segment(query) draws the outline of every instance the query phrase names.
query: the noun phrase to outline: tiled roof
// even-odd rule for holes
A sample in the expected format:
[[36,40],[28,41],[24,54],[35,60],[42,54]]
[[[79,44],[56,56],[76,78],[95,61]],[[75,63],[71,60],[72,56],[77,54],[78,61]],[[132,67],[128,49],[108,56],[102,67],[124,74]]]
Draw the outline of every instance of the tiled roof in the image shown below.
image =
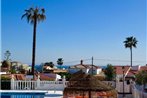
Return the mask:
[[24,74],[14,74],[15,79],[18,80],[25,80],[25,78]]
[[[78,65],[70,66],[70,68],[75,68],[84,69],[88,69],[92,68],[92,65],[90,64],[76,64]],[[96,69],[101,68],[95,65],[93,65],[93,68]]]
[[[124,66],[124,69],[125,69],[124,74],[126,74],[126,77],[134,76],[135,74],[137,74],[139,71],[146,70],[147,71],[147,66],[133,66],[130,68],[130,66]],[[122,69],[122,66],[114,66],[116,70],[116,73],[117,75],[122,75],[123,74],[123,69]],[[130,69],[129,68],[130,68]],[[128,71],[128,72],[127,72]]]
[[43,73],[38,74],[40,75],[40,80],[55,80],[56,78],[56,74],[51,74]]
[[140,68],[141,72],[142,70],[147,71],[147,66],[141,66]]
[[[115,70],[117,75],[122,75],[123,73],[123,67],[122,69],[123,66],[114,66]],[[124,66],[124,73],[125,75],[126,73],[130,67],[131,66]]]

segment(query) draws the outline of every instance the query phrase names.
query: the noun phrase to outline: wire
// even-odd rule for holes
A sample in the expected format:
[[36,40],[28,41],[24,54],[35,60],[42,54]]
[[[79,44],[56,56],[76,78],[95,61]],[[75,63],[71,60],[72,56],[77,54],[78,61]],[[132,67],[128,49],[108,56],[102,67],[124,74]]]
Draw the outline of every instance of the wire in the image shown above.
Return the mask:
[[[106,61],[119,62],[131,62],[129,60],[125,60],[113,59],[101,59],[95,58],[92,60],[96,60],[99,61],[97,60],[102,61]],[[79,60],[76,60],[72,61],[64,62],[64,64],[67,63],[76,63],[81,61]],[[145,63],[147,61],[131,61],[134,62]],[[84,61],[91,61],[92,59],[81,59]]]

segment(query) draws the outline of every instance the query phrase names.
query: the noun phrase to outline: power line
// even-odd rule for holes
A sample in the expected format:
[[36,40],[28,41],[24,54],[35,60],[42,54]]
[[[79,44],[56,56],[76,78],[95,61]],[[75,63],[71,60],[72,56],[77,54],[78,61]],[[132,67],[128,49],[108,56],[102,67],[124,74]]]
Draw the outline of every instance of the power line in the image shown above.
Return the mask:
[[[131,62],[129,60],[125,60],[115,59],[101,59],[95,58],[97,59],[93,58],[93,60],[102,61],[106,61],[119,62]],[[66,63],[77,63],[81,61],[79,60],[75,60],[73,61],[63,62]],[[134,62],[143,63],[147,61],[145,61],[132,61]],[[84,61],[91,61],[91,59],[81,59]]]
[[[131,62],[128,60],[120,60],[116,59],[118,60],[114,59],[116,60],[112,59],[93,59],[95,60],[99,60],[106,61],[110,61],[123,62]],[[147,62],[145,61],[132,61],[135,62]]]

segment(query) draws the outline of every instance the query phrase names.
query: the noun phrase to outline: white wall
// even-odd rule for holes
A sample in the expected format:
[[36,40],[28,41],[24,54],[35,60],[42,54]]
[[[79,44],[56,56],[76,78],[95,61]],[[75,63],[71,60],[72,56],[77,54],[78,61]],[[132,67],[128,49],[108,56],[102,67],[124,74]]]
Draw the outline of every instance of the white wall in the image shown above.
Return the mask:
[[141,92],[143,91],[138,89],[134,86],[136,85],[132,85],[132,92],[133,98],[147,98],[147,93],[143,92]]

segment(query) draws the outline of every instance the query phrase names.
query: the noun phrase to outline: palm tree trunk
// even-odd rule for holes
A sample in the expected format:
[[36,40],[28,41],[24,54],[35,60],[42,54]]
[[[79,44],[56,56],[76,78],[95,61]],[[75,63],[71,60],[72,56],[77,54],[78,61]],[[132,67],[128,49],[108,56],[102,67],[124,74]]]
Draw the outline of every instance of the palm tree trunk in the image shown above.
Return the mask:
[[132,66],[132,46],[130,49],[130,53],[131,61],[131,68]]
[[34,72],[35,62],[35,58],[36,44],[36,33],[37,23],[37,19],[35,17],[34,22],[33,35],[33,41],[32,54],[32,71],[33,79],[35,79]]

